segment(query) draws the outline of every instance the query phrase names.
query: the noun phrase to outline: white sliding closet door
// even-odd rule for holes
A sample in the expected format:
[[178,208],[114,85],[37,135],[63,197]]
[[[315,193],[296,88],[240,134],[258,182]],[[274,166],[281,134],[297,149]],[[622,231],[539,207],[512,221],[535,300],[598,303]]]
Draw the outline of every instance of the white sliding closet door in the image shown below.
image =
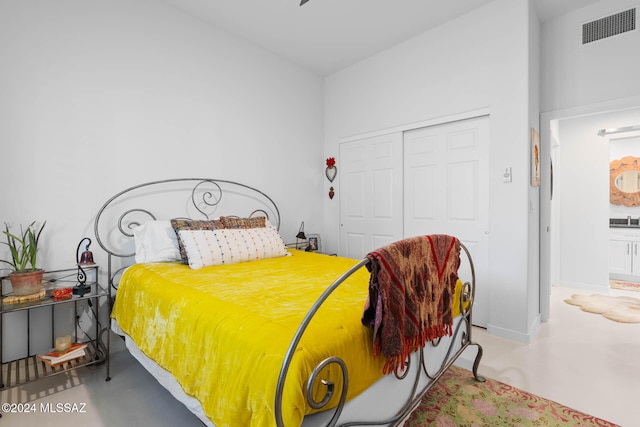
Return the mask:
[[402,238],[403,234],[402,221],[402,178],[402,131],[390,134],[340,144],[341,169],[340,174],[340,220],[341,224],[340,239],[340,255],[357,259],[363,258],[368,252]]
[[[458,237],[471,252],[476,274],[476,297],[472,321],[476,325],[486,327],[488,321],[489,231],[489,192],[488,173],[489,151],[489,117],[482,117],[411,130],[404,133],[404,237],[431,234],[448,234]],[[460,272],[461,278],[471,278],[469,266],[463,263]],[[461,253],[463,261],[467,257]]]

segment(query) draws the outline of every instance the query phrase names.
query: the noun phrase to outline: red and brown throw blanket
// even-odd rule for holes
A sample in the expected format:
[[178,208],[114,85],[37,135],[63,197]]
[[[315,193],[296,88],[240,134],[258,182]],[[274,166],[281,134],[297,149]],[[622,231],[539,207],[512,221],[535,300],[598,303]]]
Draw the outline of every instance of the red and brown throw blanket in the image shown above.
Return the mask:
[[368,299],[365,305],[362,321],[364,325],[373,328],[374,353],[376,357],[381,351],[387,360],[384,367],[385,374],[397,371],[411,353],[417,350],[433,339],[452,334],[452,299],[454,294],[460,260],[460,243],[457,238],[445,235],[429,235],[409,238],[390,244],[368,254],[369,263],[368,268],[371,273]]

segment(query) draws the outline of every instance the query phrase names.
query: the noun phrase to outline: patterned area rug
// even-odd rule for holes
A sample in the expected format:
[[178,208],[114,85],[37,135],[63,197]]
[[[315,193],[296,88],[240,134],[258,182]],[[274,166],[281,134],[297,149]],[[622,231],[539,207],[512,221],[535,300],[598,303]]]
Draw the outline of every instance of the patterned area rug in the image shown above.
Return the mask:
[[616,280],[610,280],[610,287],[616,289],[624,290],[628,290],[640,292],[640,283],[624,281]]
[[507,426],[511,427],[540,426],[573,427],[577,426],[620,427],[615,424],[572,409],[489,378],[483,383],[476,381],[470,371],[452,366],[422,401],[403,426],[408,427],[429,426],[446,427],[469,426]]
[[622,323],[640,323],[640,299],[632,297],[620,296],[612,296],[599,294],[587,295],[574,294],[570,299],[564,301],[569,304],[578,306],[585,312],[600,314],[607,319]]

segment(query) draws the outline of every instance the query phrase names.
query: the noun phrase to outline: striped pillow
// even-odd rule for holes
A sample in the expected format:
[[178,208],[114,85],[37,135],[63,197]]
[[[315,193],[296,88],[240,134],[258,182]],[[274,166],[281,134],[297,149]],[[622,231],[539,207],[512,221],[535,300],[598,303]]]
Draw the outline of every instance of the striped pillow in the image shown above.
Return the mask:
[[[264,227],[266,226],[266,217],[262,216],[258,217],[253,217],[243,218],[237,217],[221,216],[220,219],[224,226],[223,228],[230,229],[244,229]],[[215,228],[221,228],[220,226]]]

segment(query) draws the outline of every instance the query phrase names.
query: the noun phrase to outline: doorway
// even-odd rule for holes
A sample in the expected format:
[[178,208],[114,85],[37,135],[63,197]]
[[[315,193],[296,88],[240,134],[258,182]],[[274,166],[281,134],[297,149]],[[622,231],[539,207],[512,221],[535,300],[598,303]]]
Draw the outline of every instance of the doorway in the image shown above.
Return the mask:
[[541,191],[540,240],[540,307],[542,322],[550,318],[550,295],[553,286],[561,286],[597,290],[608,290],[609,263],[608,244],[610,210],[609,206],[609,140],[597,135],[600,129],[640,124],[640,96],[610,103],[546,113],[541,115],[541,159],[549,159],[541,163],[542,182]]

